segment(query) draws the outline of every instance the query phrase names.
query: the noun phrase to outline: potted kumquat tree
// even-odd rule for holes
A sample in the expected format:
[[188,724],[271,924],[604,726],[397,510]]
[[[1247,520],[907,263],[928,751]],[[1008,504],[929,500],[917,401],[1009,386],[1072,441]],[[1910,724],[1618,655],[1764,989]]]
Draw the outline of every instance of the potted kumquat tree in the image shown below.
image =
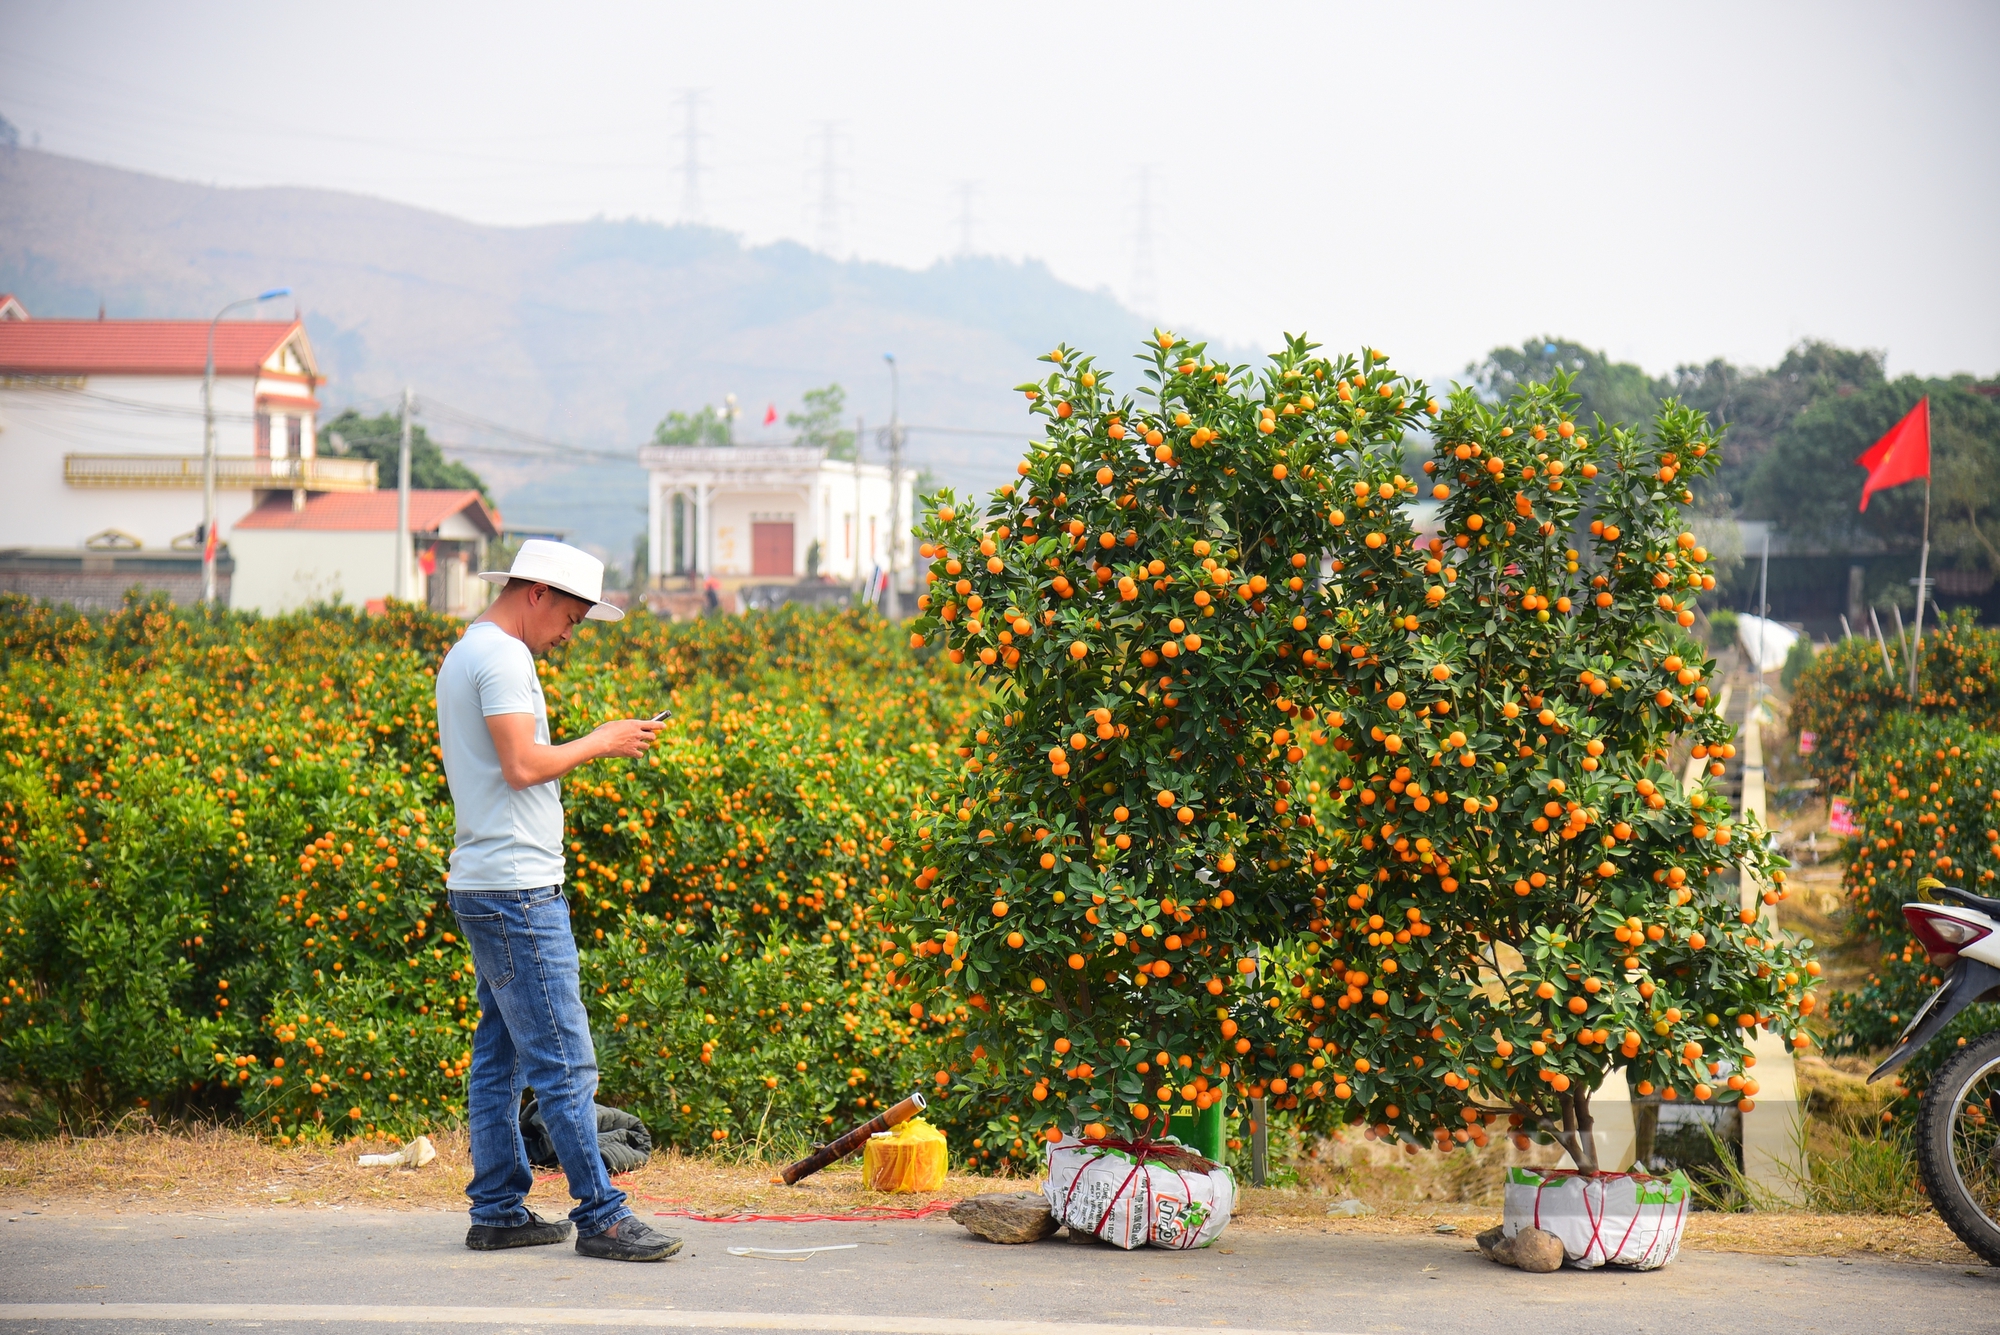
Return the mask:
[[[1689,632],[1694,594],[1715,584],[1681,515],[1720,453],[1702,415],[1666,403],[1648,433],[1572,422],[1566,382],[1528,388],[1498,407],[1461,390],[1444,409],[1374,353],[1331,361],[1297,338],[1255,376],[1163,334],[1138,398],[1114,398],[1092,359],[1059,347],[1049,379],[1023,387],[1048,430],[982,514],[945,495],[925,531],[930,585],[911,637],[985,679],[992,701],[958,750],[964,769],[946,799],[918,816],[926,863],[907,917],[917,950],[968,1003],[964,1062],[938,1075],[1002,1137],[1067,1126],[1098,1137],[1157,1133],[1173,1105],[1262,1096],[1309,1129],[1357,1122],[1411,1145],[1484,1144],[1501,1117],[1516,1136],[1560,1140],[1584,1174],[1598,1172],[1589,1096],[1615,1070],[1640,1094],[1754,1108],[1753,1037],[1764,1028],[1801,1047],[1815,963],[1739,896],[1744,871],[1774,904],[1785,879],[1760,830],[1737,828],[1714,788],[1684,790],[1666,760],[1682,737],[1717,776],[1734,748],[1710,693],[1714,667]],[[1427,487],[1403,474],[1404,435],[1431,416]],[[1329,762],[1303,769],[1307,743],[1331,743]],[[1426,491],[1438,507],[1425,532],[1416,506]]]
[[1341,727],[1345,679],[1318,668],[1337,652],[1323,618],[1325,568],[1342,542],[1354,487],[1410,494],[1417,484],[1398,474],[1402,436],[1434,403],[1374,353],[1331,361],[1297,338],[1260,374],[1211,361],[1204,349],[1163,333],[1149,349],[1140,393],[1118,396],[1092,358],[1060,346],[1047,379],[1022,387],[1047,433],[981,513],[943,494],[924,532],[929,584],[911,639],[984,678],[991,701],[958,747],[963,767],[943,801],[917,815],[925,865],[906,915],[920,961],[967,1007],[966,1062],[937,1074],[1003,1138],[1080,1129],[1100,1138],[1163,1134],[1171,1108],[1210,1109],[1230,1092],[1281,1090],[1285,1027],[1256,949],[1323,925],[1316,888],[1344,856],[1302,771],[1306,745]]
[[[1691,479],[1715,468],[1718,444],[1699,414],[1666,403],[1647,436],[1603,424],[1586,436],[1569,417],[1565,384],[1527,388],[1498,408],[1461,391],[1440,416],[1429,463],[1437,535],[1417,542],[1408,509],[1382,497],[1364,521],[1385,541],[1363,540],[1330,590],[1349,696],[1339,792],[1355,875],[1332,925],[1305,946],[1288,1015],[1307,1037],[1289,1071],[1307,1084],[1298,1110],[1308,1122],[1361,1121],[1413,1144],[1482,1142],[1501,1116],[1518,1135],[1554,1136],[1586,1174],[1598,1171],[1589,1096],[1613,1070],[1624,1070],[1637,1094],[1755,1107],[1750,1039],[1763,1027],[1803,1047],[1800,1018],[1812,1011],[1810,942],[1794,942],[1741,900],[1739,871],[1750,871],[1766,905],[1783,896],[1784,873],[1759,829],[1734,827],[1723,795],[1702,783],[1686,792],[1666,762],[1677,737],[1719,777],[1733,730],[1710,706],[1713,667],[1689,632],[1693,594],[1714,585],[1694,536],[1681,527]],[[1362,623],[1366,607],[1409,629],[1386,638]]]

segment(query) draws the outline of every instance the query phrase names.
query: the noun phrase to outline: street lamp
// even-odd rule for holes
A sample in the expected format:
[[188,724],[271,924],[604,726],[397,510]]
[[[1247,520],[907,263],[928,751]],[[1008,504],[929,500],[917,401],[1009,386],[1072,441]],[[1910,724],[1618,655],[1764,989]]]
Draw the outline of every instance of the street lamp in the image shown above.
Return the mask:
[[889,432],[890,459],[889,574],[884,610],[886,616],[892,623],[900,619],[900,600],[897,586],[898,556],[902,541],[903,510],[901,504],[902,452],[899,417],[899,368],[894,354],[886,352],[883,356],[889,368],[892,384],[892,405]]
[[217,495],[215,427],[213,396],[215,372],[214,347],[216,325],[232,310],[291,294],[289,287],[281,287],[230,303],[218,311],[208,326],[204,378],[204,442],[203,601],[212,607],[216,600],[215,559],[218,545],[216,527]]

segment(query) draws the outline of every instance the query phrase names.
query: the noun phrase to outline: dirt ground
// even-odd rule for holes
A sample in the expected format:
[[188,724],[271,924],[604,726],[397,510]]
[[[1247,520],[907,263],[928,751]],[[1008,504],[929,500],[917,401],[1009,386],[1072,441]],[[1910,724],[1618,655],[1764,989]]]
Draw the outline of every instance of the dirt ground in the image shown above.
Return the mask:
[[[459,1212],[470,1167],[462,1134],[437,1137],[438,1159],[420,1170],[359,1167],[360,1146],[282,1148],[229,1129],[176,1133],[156,1130],[99,1137],[0,1142],[0,1209],[9,1214],[193,1213],[255,1209],[298,1211],[356,1207]],[[642,1212],[687,1212],[700,1216],[833,1214],[921,1210],[987,1191],[1031,1188],[1034,1183],[953,1174],[934,1197],[886,1196],[864,1188],[857,1163],[838,1165],[793,1188],[771,1182],[773,1166],[665,1153],[619,1181]],[[1699,1212],[1691,1217],[1684,1245],[1698,1249],[1777,1255],[1866,1255],[1912,1261],[1980,1265],[1933,1214],[1904,1217],[1787,1213],[1729,1214]],[[1354,1178],[1355,1197],[1369,1203],[1371,1214],[1329,1214],[1348,1189],[1310,1180],[1296,1186],[1243,1189],[1235,1226],[1248,1230],[1410,1234],[1454,1231],[1468,1237],[1500,1221],[1498,1206],[1397,1198],[1384,1177]],[[531,1200],[544,1214],[561,1214],[569,1203],[559,1174],[538,1181]]]

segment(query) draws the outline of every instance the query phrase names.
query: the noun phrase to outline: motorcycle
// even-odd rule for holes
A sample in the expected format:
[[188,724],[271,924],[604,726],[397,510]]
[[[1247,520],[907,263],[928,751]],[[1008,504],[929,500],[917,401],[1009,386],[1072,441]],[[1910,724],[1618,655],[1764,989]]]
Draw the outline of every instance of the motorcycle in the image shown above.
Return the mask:
[[[1916,1139],[1919,1170],[1932,1204],[1958,1238],[1990,1264],[2000,1265],[2000,1031],[1966,1041],[1933,1075],[1922,1097]],[[1903,905],[1902,911],[1913,934],[1928,952],[1932,965],[1946,970],[1943,982],[1912,1019],[1885,1060],[1869,1076],[1870,1084],[1897,1070],[1972,1003],[2000,999],[2000,898],[1984,897],[1925,876],[1918,884],[1922,901]]]

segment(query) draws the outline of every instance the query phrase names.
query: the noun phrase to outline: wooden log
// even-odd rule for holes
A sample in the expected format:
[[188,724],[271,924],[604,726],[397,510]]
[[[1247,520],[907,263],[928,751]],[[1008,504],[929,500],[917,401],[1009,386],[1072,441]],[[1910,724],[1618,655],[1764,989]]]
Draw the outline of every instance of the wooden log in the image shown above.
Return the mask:
[[872,1135],[886,1131],[914,1116],[925,1108],[926,1102],[921,1093],[913,1094],[867,1122],[855,1128],[784,1169],[778,1180],[787,1185],[792,1185],[835,1162],[862,1149]]

